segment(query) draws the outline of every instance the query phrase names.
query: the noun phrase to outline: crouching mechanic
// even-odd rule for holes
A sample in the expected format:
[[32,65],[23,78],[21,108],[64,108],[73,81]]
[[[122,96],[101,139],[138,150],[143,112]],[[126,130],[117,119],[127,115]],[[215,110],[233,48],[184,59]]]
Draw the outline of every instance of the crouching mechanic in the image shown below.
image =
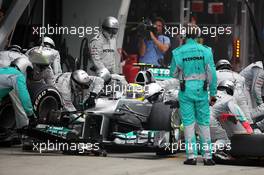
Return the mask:
[[8,67],[0,68],[0,103],[12,90],[13,92],[12,99],[16,99],[12,101],[14,107],[16,118],[16,126],[19,130],[20,129],[28,125],[33,127],[37,124],[30,97],[27,87],[26,82],[27,71],[28,71],[33,68],[32,63],[26,58],[18,58],[11,62],[10,67]]
[[221,81],[228,80],[229,80],[233,82],[235,86],[234,89],[234,95],[233,95],[237,102],[237,103],[243,111],[246,117],[250,123],[253,123],[251,116],[250,110],[251,106],[251,101],[247,99],[246,91],[247,93],[245,82],[245,78],[236,72],[235,72],[231,70],[232,68],[231,64],[228,60],[222,59],[216,63],[217,81],[218,86]]
[[104,81],[101,78],[93,76],[88,76],[88,74],[83,70],[77,70],[73,72],[68,72],[60,74],[56,77],[56,80],[55,85],[61,94],[63,99],[64,106],[64,110],[69,111],[84,110],[91,107],[95,106],[95,100],[99,93],[102,89],[104,85]]
[[216,95],[217,100],[213,107],[211,107],[211,125],[210,125],[212,136],[212,140],[216,141],[217,142],[225,144],[229,142],[229,138],[233,133],[230,132],[232,131],[227,131],[223,129],[220,123],[220,119],[221,120],[223,121],[226,117],[231,116],[235,116],[235,118],[239,120],[244,128],[247,132],[250,135],[253,131],[244,113],[237,103],[237,102],[233,95],[234,95],[235,91],[235,85],[232,81],[228,80],[224,80],[219,83],[219,84],[217,88],[217,97]]
[[118,80],[123,84],[127,85],[127,83],[124,77],[125,76],[122,76],[118,75],[120,71],[119,70],[120,61],[117,60],[118,54],[116,46],[116,35],[118,31],[119,27],[119,23],[117,19],[113,17],[109,16],[110,17],[105,18],[102,24],[102,32],[99,33],[96,37],[91,40],[90,45],[90,49],[91,57],[88,61],[88,68],[87,72],[89,75],[93,75],[100,76],[101,72],[105,72],[106,68],[110,73],[113,79],[117,79]]
[[186,43],[180,47],[173,50],[173,57],[171,65],[171,76],[175,76],[180,82],[180,90],[178,94],[181,115],[184,128],[184,134],[185,138],[187,159],[183,164],[192,165],[197,165],[197,146],[195,134],[195,125],[197,122],[202,145],[199,146],[202,148],[202,153],[204,160],[204,165],[216,165],[212,158],[211,141],[209,124],[210,126],[210,116],[208,92],[208,86],[209,84],[210,102],[212,105],[215,101],[217,83],[216,72],[211,48],[198,44],[195,40],[199,35],[200,29],[194,25],[187,25],[189,33],[186,32]]

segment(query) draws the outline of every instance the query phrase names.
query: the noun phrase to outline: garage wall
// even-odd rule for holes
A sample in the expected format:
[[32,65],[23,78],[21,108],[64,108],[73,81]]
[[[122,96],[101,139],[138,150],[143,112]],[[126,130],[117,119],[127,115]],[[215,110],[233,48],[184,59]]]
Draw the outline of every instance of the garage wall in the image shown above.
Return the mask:
[[[100,25],[103,19],[108,16],[112,16],[117,17],[119,9],[121,2],[121,0],[88,0],[90,1],[84,0],[74,0],[76,1],[68,0],[63,0],[62,3],[62,26],[74,26],[79,27],[77,26],[91,27],[93,28]],[[79,37],[77,36],[79,35],[63,35],[62,38],[66,39],[66,43],[69,50],[69,54],[73,56],[74,58],[79,57],[79,53],[81,42],[83,38]],[[85,35],[89,39],[96,35],[93,34],[91,35]]]

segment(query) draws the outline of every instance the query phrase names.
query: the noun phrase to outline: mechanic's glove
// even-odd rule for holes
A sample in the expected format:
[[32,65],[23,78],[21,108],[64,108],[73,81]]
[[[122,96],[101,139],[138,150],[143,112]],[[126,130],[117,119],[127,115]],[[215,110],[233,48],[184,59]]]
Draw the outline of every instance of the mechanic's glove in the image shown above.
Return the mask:
[[181,123],[180,127],[180,131],[182,131],[183,133],[184,129],[184,125]]
[[251,127],[249,122],[248,121],[244,121],[243,123],[242,121],[242,125],[246,130],[248,134],[252,134],[253,133],[253,129]]
[[88,99],[86,100],[84,106],[85,104],[85,108],[91,108],[95,106],[95,100],[97,96],[97,94],[93,92],[90,92],[90,95]]
[[97,70],[95,66],[93,66],[89,69],[94,72]]
[[29,123],[28,127],[31,128],[35,128],[38,124],[38,120],[35,114],[34,113],[30,116],[28,116],[29,122]]

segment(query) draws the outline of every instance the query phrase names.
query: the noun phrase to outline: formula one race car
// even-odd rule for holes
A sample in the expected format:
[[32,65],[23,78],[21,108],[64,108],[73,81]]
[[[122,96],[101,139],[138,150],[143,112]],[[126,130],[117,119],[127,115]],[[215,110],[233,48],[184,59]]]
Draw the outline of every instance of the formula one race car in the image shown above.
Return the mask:
[[[121,150],[138,151],[156,152],[158,154],[172,154],[176,150],[171,150],[168,144],[177,142],[179,137],[179,126],[176,124],[172,125],[171,119],[178,118],[175,109],[171,109],[170,106],[160,102],[153,103],[153,97],[159,96],[162,93],[148,95],[148,100],[144,98],[144,92],[126,92],[126,94],[119,97],[107,96],[103,96],[96,101],[96,107],[83,111],[79,111],[67,112],[61,111],[62,105],[61,97],[58,91],[53,87],[39,83],[29,85],[29,89],[34,109],[38,117],[39,125],[35,128],[28,131],[23,131],[24,134],[34,138],[38,141],[47,141],[49,140],[67,142],[75,142],[96,143],[100,144],[100,150]],[[10,99],[8,99],[5,106],[1,107],[0,120],[5,121],[4,126],[14,130],[15,122],[14,113],[7,118],[6,113],[13,111]],[[0,138],[3,141],[8,140],[8,136]],[[80,118],[85,122],[75,122]],[[72,119],[72,115],[79,117]]]
[[[96,107],[88,110],[89,114],[89,120],[93,119],[97,121],[97,134],[101,136],[106,149],[115,150],[119,151],[123,149],[125,151],[134,151],[155,152],[158,154],[171,154],[174,152],[168,147],[179,140],[179,123],[172,126],[172,121],[175,117],[178,118],[175,110],[171,109],[169,105],[166,105],[162,102],[151,103],[148,101],[141,101],[136,99],[122,98],[113,100],[106,97],[98,99],[97,102]],[[88,133],[84,133],[84,137],[87,137]],[[86,122],[89,126],[89,122]]]

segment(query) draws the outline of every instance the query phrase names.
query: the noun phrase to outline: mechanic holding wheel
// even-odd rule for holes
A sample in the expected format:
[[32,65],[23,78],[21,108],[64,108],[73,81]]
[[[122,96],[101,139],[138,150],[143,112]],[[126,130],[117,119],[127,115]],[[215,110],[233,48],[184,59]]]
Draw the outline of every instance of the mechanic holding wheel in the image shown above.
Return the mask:
[[[52,56],[53,54],[54,56],[49,58],[50,65],[49,69],[51,69],[53,71],[54,75],[62,73],[61,62],[61,60],[59,52],[55,49],[56,45],[55,47],[55,42],[49,37],[45,36],[43,39],[43,47],[48,48],[49,48],[50,52],[52,52]],[[30,49],[26,52],[26,56],[27,55],[31,54],[29,53],[36,49],[39,49],[40,46],[35,46],[37,47],[34,47]]]
[[76,109],[80,110],[84,110],[95,106],[95,100],[99,93],[102,89],[104,85],[104,83],[103,79],[94,76],[90,76],[83,70],[77,70],[73,72],[68,72],[60,74],[56,77],[55,85],[58,90],[62,96],[65,110],[68,111],[75,111]]
[[11,91],[13,92],[12,99],[16,100],[12,100],[15,111],[16,117],[16,127],[19,129],[29,125],[29,127],[33,127],[36,126],[37,122],[33,109],[26,83],[26,79],[27,73],[31,68],[32,71],[33,67],[32,64],[27,58],[21,57],[22,58],[18,58],[11,62],[10,67],[8,67],[0,68],[0,102],[1,102],[3,98],[7,96]]
[[27,51],[26,54],[29,58],[29,59],[33,64],[34,66],[34,70],[30,79],[34,82],[35,81],[41,81],[45,83],[50,85],[54,85],[55,81],[55,75],[62,73],[62,71],[60,61],[60,55],[58,51],[53,48],[55,48],[55,44],[53,40],[52,39],[48,37],[44,37],[43,41],[43,45],[34,47]]
[[[213,105],[216,100],[217,80],[215,66],[212,53],[211,48],[198,44],[195,39],[200,35],[200,28],[192,23],[185,26],[185,44],[180,47],[173,50],[173,57],[171,65],[171,76],[174,76],[180,80],[180,90],[178,95],[181,115],[184,128],[185,144],[187,159],[183,164],[190,165],[197,165],[197,145],[201,148],[202,155],[204,160],[204,165],[215,165],[215,163],[212,159],[211,141],[209,124],[210,126],[210,115],[209,104]],[[201,144],[196,144],[195,127],[196,122],[198,126]],[[208,99],[208,87],[209,85],[210,101]]]

